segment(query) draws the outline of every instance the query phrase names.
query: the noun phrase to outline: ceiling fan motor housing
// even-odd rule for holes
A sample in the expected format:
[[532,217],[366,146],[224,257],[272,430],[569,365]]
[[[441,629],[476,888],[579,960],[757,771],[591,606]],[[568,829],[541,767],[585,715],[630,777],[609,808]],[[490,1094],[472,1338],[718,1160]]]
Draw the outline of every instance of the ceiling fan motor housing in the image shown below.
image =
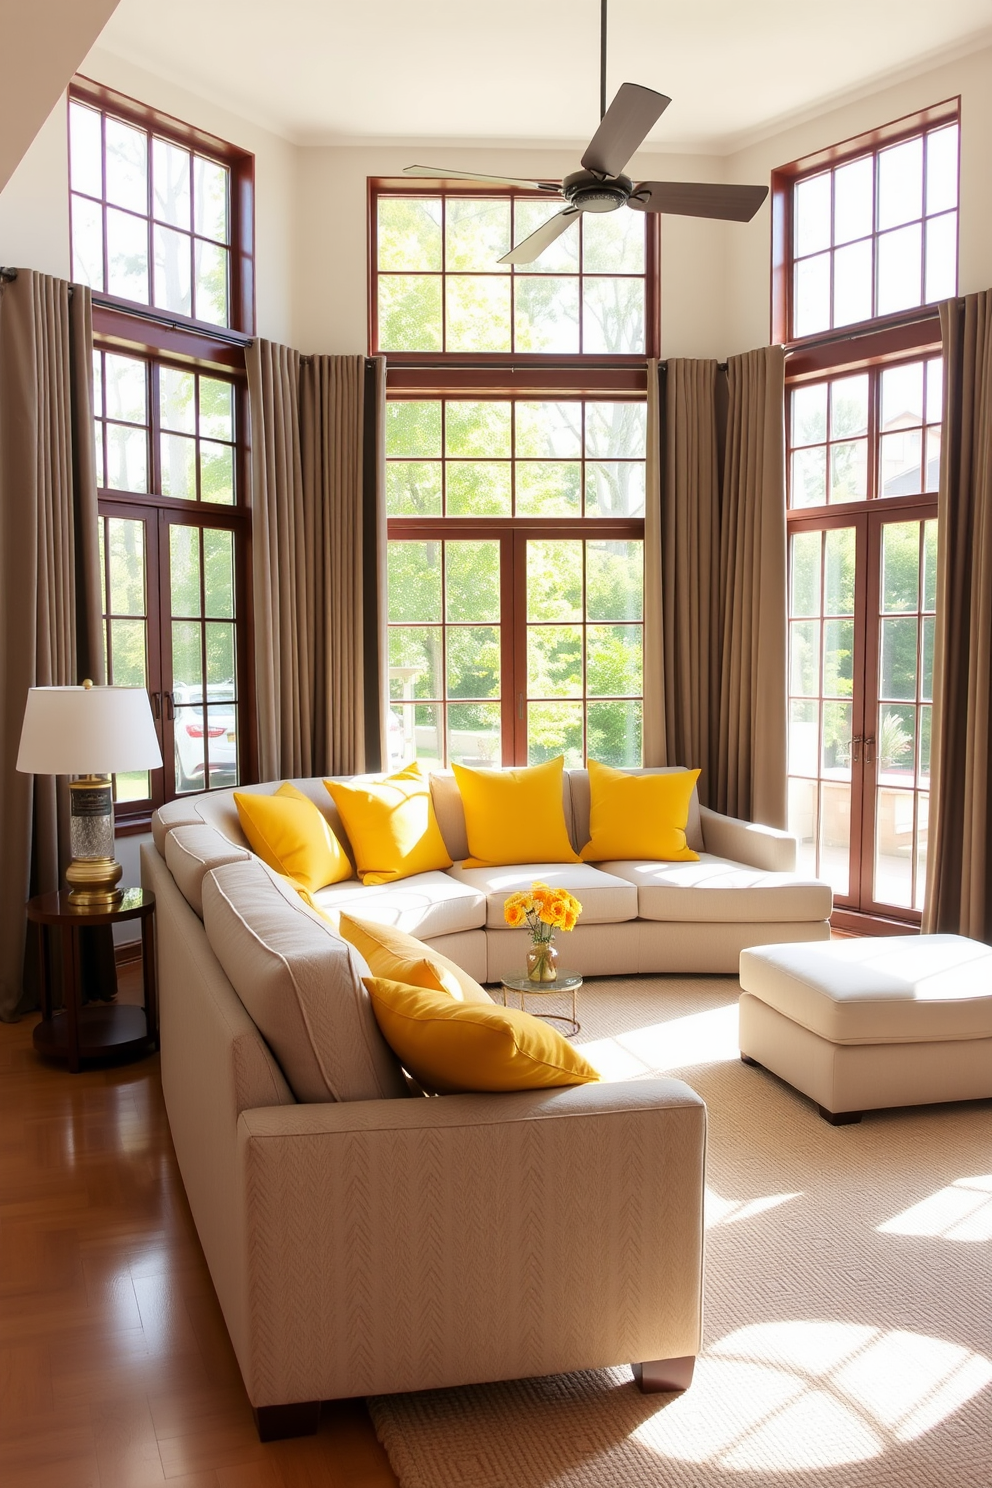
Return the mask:
[[578,170],[565,177],[561,188],[563,196],[574,206],[584,211],[605,212],[613,211],[626,204],[633,190],[632,180],[624,175],[605,178],[590,170]]

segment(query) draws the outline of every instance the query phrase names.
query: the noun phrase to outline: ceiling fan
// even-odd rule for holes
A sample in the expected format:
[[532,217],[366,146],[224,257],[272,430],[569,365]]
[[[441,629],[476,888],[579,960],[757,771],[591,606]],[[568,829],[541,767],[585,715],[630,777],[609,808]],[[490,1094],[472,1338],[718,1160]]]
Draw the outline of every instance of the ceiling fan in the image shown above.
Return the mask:
[[622,171],[671,101],[669,97],[635,83],[623,83],[607,110],[606,100],[607,0],[601,0],[601,50],[600,125],[581,159],[581,168],[557,182],[527,180],[420,165],[406,166],[404,174],[411,176],[440,177],[525,188],[563,198],[568,205],[500,259],[500,263],[523,265],[531,264],[585,212],[611,212],[625,205],[633,210],[749,222],[767,197],[769,187],[712,183],[644,181],[636,184]]

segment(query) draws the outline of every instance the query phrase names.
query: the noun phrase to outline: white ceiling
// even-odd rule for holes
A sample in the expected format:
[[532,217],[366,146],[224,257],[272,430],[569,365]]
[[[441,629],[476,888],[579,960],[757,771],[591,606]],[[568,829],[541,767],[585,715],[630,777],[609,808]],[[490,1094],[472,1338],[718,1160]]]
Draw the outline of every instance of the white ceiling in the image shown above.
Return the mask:
[[[598,121],[599,0],[169,0],[122,0],[100,38],[101,47],[252,119],[301,144],[425,141],[472,143],[586,142]],[[990,0],[620,0],[610,0],[609,95],[624,79],[651,86],[674,99],[648,140],[661,148],[725,153],[785,124],[992,42]]]

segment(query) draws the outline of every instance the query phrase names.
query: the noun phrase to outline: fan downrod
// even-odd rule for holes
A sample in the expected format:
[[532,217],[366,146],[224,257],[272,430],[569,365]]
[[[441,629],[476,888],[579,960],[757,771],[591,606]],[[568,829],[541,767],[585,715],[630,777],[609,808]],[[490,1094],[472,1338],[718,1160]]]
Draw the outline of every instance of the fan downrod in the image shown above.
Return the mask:
[[562,194],[572,206],[588,212],[610,212],[618,209],[626,204],[633,192],[633,181],[625,175],[606,177],[589,170],[581,169],[564,177],[561,188]]

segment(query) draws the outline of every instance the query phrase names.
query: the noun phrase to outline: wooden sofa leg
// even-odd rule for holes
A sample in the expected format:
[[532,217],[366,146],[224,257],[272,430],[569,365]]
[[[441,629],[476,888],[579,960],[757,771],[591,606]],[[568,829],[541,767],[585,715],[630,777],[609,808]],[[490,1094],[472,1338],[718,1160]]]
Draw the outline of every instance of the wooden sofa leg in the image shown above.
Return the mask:
[[315,1434],[318,1430],[321,1408],[321,1401],[311,1401],[252,1408],[259,1440],[265,1442]]
[[742,1052],[740,1056],[742,1064],[757,1068],[762,1068],[759,1062],[750,1056],[745,1054]]
[[821,1117],[830,1124],[836,1126],[859,1123],[862,1119],[863,1113],[859,1111],[833,1112],[818,1104],[817,1109]]
[[688,1389],[692,1381],[695,1361],[695,1356],[682,1357],[633,1363],[631,1367],[635,1381],[643,1393],[680,1392]]

